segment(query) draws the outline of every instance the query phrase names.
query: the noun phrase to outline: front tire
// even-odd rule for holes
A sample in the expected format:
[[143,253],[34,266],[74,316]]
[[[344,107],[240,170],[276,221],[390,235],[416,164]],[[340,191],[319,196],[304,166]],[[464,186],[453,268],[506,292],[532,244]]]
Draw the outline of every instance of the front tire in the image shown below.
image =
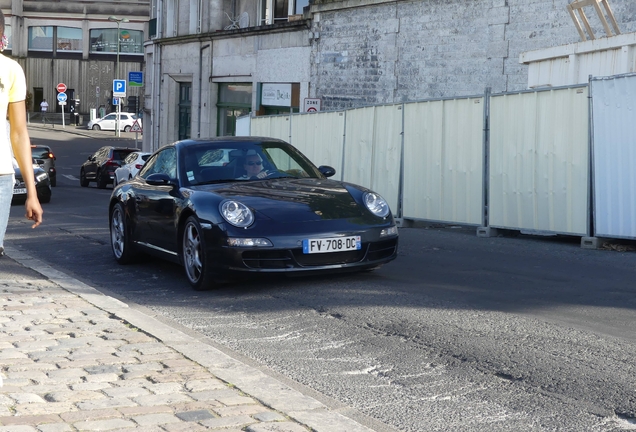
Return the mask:
[[107,180],[105,179],[102,171],[99,171],[97,175],[97,187],[100,189],[105,189],[107,186]]
[[114,256],[119,264],[127,264],[133,262],[136,257],[136,253],[131,239],[130,230],[123,205],[124,204],[118,203],[112,209],[110,217],[110,225],[111,245]]
[[93,125],[92,130],[98,131],[102,129],[101,128],[100,126],[96,124],[97,125]]
[[88,187],[89,185],[89,180],[86,178],[85,171],[82,169],[80,173],[80,183],[81,187]]
[[125,126],[124,128],[124,132],[131,132],[129,131],[133,128],[130,126]]
[[189,282],[195,290],[205,290],[213,288],[214,282],[214,278],[207,257],[207,253],[201,227],[196,217],[190,216],[186,221],[182,236],[182,245],[181,256],[187,277]]

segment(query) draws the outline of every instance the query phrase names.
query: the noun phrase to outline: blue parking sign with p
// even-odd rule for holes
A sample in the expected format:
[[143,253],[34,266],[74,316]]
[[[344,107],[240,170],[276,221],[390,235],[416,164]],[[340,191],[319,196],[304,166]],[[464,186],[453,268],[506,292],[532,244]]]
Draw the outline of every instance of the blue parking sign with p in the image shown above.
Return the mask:
[[124,80],[115,79],[114,81],[113,79],[113,97],[126,97],[126,81]]

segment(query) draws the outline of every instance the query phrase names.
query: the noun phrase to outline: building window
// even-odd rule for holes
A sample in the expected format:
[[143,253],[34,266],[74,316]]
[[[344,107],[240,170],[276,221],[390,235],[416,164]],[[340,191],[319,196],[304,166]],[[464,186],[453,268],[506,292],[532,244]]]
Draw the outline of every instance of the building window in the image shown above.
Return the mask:
[[178,111],[178,139],[181,140],[187,139],[191,137],[191,108],[192,100],[191,96],[192,90],[192,83],[180,83],[179,86],[179,95],[180,93]]
[[290,15],[303,14],[303,8],[309,4],[309,0],[261,0],[260,20],[262,25],[267,25],[279,22],[284,22],[288,21]]
[[218,110],[217,133],[218,136],[234,136],[236,133],[236,118],[242,116],[247,115],[251,111],[252,95],[252,85],[248,83],[239,83],[235,84],[223,83],[219,83],[219,97],[217,105]]
[[57,51],[76,52],[82,52],[82,29],[78,28],[62,27],[57,27],[57,44],[56,42]]
[[32,51],[51,52],[55,51],[60,52],[67,52],[82,53],[82,29],[78,28],[46,26],[34,26],[28,28],[28,50]]
[[[109,53],[107,54],[117,53],[118,49],[117,44],[118,40],[117,35],[118,29],[95,29],[90,31],[90,53]],[[143,31],[120,29],[119,52],[122,54],[139,55],[143,55]]]
[[54,27],[50,26],[38,26],[36,27],[29,27],[28,32],[28,50],[33,51],[38,51],[53,52]]

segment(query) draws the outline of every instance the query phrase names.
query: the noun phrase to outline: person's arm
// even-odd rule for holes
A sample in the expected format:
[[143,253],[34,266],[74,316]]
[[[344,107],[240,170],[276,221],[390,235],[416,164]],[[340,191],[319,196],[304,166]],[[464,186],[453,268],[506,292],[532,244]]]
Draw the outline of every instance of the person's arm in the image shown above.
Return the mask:
[[37,227],[42,221],[42,216],[43,212],[37,196],[30,143],[26,122],[26,111],[25,100],[16,102],[9,103],[8,110],[10,126],[10,136],[14,155],[18,163],[27,191],[27,198],[25,203],[26,213],[26,218],[34,221],[32,228]]

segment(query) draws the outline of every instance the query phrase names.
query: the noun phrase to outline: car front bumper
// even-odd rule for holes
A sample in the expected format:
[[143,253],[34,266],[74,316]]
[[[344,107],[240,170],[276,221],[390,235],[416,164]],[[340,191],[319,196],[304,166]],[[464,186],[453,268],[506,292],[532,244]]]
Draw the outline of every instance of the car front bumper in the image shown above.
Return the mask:
[[[261,238],[266,238],[274,245],[269,247],[232,247],[222,243],[207,248],[211,258],[209,262],[214,266],[216,272],[224,274],[241,273],[285,273],[290,274],[306,272],[316,272],[327,273],[351,270],[362,270],[377,267],[393,260],[397,257],[398,241],[398,235],[379,236],[381,231],[388,227],[376,227],[361,231],[322,233],[294,234],[271,236],[257,236]],[[354,236],[361,236],[361,248],[357,250],[310,254],[303,253],[302,240],[310,238],[318,238]],[[215,239],[210,237],[207,242],[209,246]]]

